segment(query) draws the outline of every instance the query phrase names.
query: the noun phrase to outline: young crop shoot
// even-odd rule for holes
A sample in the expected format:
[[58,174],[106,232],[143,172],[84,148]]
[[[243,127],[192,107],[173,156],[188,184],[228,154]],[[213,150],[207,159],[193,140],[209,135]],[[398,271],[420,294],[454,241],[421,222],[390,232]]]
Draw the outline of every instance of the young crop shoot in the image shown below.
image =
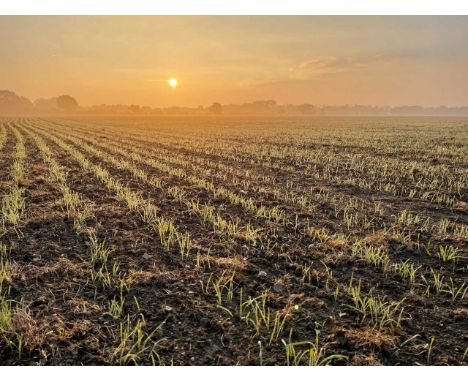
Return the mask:
[[401,306],[404,300],[396,302],[387,301],[384,299],[374,295],[374,292],[372,288],[366,295],[361,290],[361,282],[360,280],[356,286],[351,282],[348,288],[348,292],[352,299],[354,305],[348,305],[348,307],[358,313],[362,322],[368,321],[382,329],[387,326],[394,327],[394,326],[399,327],[403,316],[403,309]]
[[440,247],[439,245],[438,255],[440,259],[443,263],[456,262],[461,256],[458,254],[459,250],[455,246],[449,245],[444,245],[446,246],[441,245]]
[[151,365],[156,365],[160,364],[160,358],[158,354],[158,347],[165,338],[155,339],[157,332],[162,326],[164,324],[161,324],[152,331],[147,333],[146,328],[147,324],[144,318],[141,314],[133,322],[129,316],[127,316],[126,320],[120,324],[119,342],[113,354],[113,358],[121,365],[139,365],[145,362],[146,364],[149,360]]
[[319,331],[316,331],[315,338],[313,341],[298,341],[294,342],[291,340],[293,333],[292,329],[290,332],[288,341],[282,340],[285,350],[286,366],[299,366],[303,365],[312,366],[325,366],[337,360],[343,360],[347,359],[347,356],[336,354],[327,355],[326,344],[322,347],[319,343]]

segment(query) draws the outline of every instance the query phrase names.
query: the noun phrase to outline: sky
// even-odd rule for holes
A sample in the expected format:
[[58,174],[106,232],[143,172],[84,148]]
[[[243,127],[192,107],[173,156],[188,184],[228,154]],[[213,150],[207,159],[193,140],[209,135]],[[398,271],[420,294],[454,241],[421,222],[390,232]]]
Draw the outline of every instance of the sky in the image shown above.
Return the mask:
[[[137,16],[62,16],[46,17],[0,16],[0,89],[9,89],[32,100],[66,94],[74,96],[81,105],[106,104],[138,104],[156,107],[208,105],[212,103],[244,103],[262,99],[273,99],[282,104],[291,103],[334,104],[453,106],[468,105],[468,17],[460,16],[340,16]],[[166,81],[176,77],[179,86],[171,88]]]

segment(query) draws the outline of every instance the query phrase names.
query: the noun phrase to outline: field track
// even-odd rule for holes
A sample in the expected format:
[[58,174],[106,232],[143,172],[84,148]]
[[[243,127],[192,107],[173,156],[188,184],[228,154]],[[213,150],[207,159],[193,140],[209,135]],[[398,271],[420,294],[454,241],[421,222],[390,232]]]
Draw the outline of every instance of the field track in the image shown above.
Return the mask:
[[380,365],[466,365],[468,361],[468,118],[329,118],[163,117],[103,118],[2,118],[0,127],[0,365]]

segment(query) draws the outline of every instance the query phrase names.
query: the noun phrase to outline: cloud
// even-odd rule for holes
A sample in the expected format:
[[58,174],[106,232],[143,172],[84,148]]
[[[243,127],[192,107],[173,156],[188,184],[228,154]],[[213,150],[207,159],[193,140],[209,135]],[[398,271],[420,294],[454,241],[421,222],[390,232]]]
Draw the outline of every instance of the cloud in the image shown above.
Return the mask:
[[349,56],[345,57],[329,56],[324,56],[312,58],[306,61],[304,61],[289,69],[289,74],[291,79],[300,80],[307,80],[314,79],[329,75],[362,71],[368,69],[372,66],[377,64],[381,65],[396,62],[408,58],[408,55],[402,54],[377,54],[369,56]]

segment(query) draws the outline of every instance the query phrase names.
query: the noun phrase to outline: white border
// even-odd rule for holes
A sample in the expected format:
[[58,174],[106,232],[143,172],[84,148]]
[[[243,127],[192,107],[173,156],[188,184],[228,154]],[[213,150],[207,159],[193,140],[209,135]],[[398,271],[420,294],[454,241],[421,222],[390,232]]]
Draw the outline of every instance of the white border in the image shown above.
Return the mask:
[[[65,0],[1,0],[0,5],[0,15],[189,15],[468,15],[468,1],[457,0],[301,0]],[[160,378],[164,380],[186,380],[191,382],[216,380],[221,382],[265,380],[269,381],[308,380],[314,379],[328,381],[364,381],[395,382],[395,380],[420,380],[425,382],[447,380],[460,380],[467,370],[460,367],[390,367],[346,367],[311,368],[259,367],[140,367],[136,368],[118,367],[48,367],[44,368],[28,367],[1,367],[0,371],[3,381],[24,379],[39,382],[53,381],[82,382],[86,380],[137,381],[151,381]]]
[[110,15],[140,15],[144,14],[165,15],[297,15],[423,15],[468,15],[468,1],[464,0],[1,0],[0,5],[0,15],[91,15],[95,14]]
[[220,381],[224,382],[255,381],[283,382],[288,381],[341,381],[350,382],[377,381],[381,382],[412,381],[418,380],[426,382],[446,380],[461,380],[467,369],[460,366],[423,367],[419,366],[405,367],[401,366],[391,367],[374,366],[360,367],[347,366],[339,367],[184,367],[71,367],[58,366],[60,367],[4,367],[0,368],[2,380],[28,380],[36,382],[50,382],[66,380],[68,382],[99,381],[122,381],[126,382],[137,381],[180,381],[199,382]]

